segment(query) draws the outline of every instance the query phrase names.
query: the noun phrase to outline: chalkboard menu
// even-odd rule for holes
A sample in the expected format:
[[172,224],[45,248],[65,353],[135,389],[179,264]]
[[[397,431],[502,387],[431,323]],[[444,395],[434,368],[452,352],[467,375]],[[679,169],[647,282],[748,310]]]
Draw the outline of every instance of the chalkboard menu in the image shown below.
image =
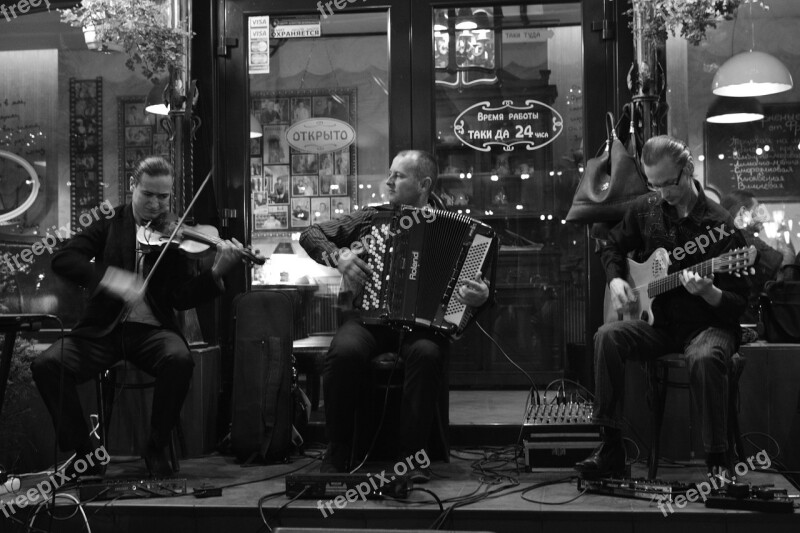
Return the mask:
[[800,201],[800,103],[764,104],[765,118],[759,121],[739,124],[705,124],[705,170],[707,184],[720,192],[722,196],[734,190],[744,189],[752,191],[760,200]]

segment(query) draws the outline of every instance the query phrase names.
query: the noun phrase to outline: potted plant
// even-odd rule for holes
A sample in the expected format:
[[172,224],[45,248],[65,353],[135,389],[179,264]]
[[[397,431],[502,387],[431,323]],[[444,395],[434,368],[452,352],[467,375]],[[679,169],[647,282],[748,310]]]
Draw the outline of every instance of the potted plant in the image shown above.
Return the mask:
[[169,8],[170,2],[150,0],[83,0],[77,7],[61,10],[61,22],[83,29],[85,37],[91,48],[105,51],[114,49],[115,44],[129,56],[125,66],[134,72],[138,66],[143,75],[155,83],[158,83],[157,73],[173,70],[182,70],[182,66],[191,33],[185,29],[185,23],[175,28],[170,23]]
[[[707,29],[714,28],[719,21],[731,19],[739,5],[748,0],[629,0],[632,6],[628,13],[632,18],[631,26],[634,31],[641,31],[643,39],[655,45],[662,44],[667,40],[668,32],[674,36],[679,29],[680,35],[693,45],[698,45],[705,39]],[[641,20],[637,25],[637,18]]]

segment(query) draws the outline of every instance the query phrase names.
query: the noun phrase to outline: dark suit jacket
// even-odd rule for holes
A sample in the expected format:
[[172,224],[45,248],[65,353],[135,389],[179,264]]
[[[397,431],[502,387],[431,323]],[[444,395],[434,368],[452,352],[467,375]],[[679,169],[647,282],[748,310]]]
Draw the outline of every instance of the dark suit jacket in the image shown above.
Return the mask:
[[[52,271],[87,290],[90,295],[86,311],[72,331],[73,335],[97,338],[105,335],[113,329],[122,314],[123,303],[99,289],[98,285],[110,265],[133,272],[135,268],[136,254],[136,227],[131,204],[115,208],[114,216],[100,218],[87,228],[80,228],[64,247],[55,253],[52,260]],[[217,296],[222,292],[209,271],[194,276],[191,263],[179,251],[170,250],[165,255],[149,283],[146,293],[146,299],[156,317],[165,327],[181,333],[176,323],[173,309],[186,310]],[[160,250],[156,249],[145,256],[144,273],[149,272],[157,257]]]

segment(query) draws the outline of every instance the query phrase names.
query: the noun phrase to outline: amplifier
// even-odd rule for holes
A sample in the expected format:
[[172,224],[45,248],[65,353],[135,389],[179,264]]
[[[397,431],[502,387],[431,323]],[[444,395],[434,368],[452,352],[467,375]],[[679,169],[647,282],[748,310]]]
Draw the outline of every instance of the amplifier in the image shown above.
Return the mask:
[[134,498],[168,497],[186,494],[186,478],[155,478],[153,479],[112,479],[99,482],[78,483],[79,500],[85,503],[89,500],[94,501],[117,499]]
[[586,458],[601,443],[599,426],[591,423],[592,404],[578,402],[566,402],[532,405],[526,415],[523,430],[523,444],[526,468],[529,471],[563,469],[572,469],[576,463]]
[[330,499],[340,495],[344,496],[349,491],[354,491],[349,494],[359,498],[378,499],[385,495],[395,498],[406,498],[413,484],[409,477],[403,476],[364,473],[346,474],[342,473],[328,474],[315,473],[317,474],[290,474],[285,477],[286,496],[295,497],[301,494],[303,499]]

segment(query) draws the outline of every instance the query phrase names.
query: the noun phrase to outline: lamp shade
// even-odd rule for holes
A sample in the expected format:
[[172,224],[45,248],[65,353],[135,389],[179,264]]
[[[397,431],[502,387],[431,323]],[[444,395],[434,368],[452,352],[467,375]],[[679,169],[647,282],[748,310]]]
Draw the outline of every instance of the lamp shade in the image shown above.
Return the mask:
[[735,97],[758,96],[778,93],[792,89],[793,81],[788,69],[774,56],[759,51],[750,51],[737,54],[726,61],[719,69],[713,78],[712,91],[715,95]]
[[764,112],[761,104],[755,97],[744,97],[738,98],[721,96],[714,100],[709,108],[706,118],[707,122],[725,124],[749,122],[764,119]]
[[170,111],[167,89],[170,80],[156,83],[149,92],[145,102],[145,111],[149,113],[160,115],[168,115]]
[[250,116],[250,139],[259,138],[263,136],[263,132],[262,127],[258,119],[252,114]]

